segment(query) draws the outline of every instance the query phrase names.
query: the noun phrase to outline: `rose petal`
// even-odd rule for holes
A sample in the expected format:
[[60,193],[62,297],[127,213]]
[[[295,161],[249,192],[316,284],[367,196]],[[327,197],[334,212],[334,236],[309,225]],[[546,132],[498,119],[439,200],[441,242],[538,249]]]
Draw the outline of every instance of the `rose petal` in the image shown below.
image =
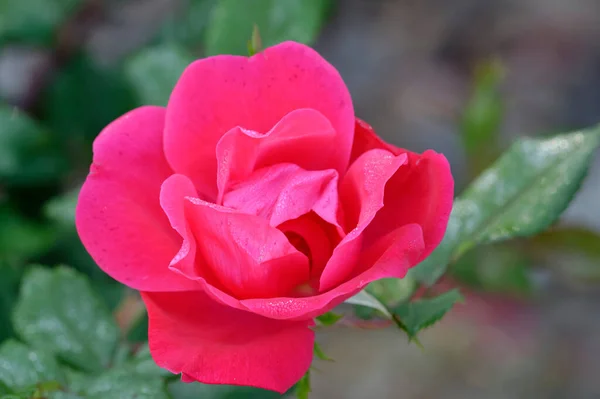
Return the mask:
[[391,152],[395,155],[399,155],[406,152],[406,151],[384,141],[375,133],[373,128],[367,123],[359,118],[355,118],[355,127],[353,144],[351,153],[350,164],[351,164],[360,156],[364,153],[373,149],[384,149]]
[[349,168],[340,185],[340,197],[344,208],[345,226],[346,231],[351,230],[335,249],[320,278],[320,291],[326,291],[341,283],[351,272],[355,268],[362,246],[362,234],[378,212],[384,205],[384,189],[387,182],[406,161],[406,154],[395,156],[387,150],[375,149],[362,154]]
[[328,119],[337,133],[336,146],[327,150],[335,153],[344,162],[337,168],[340,173],[346,168],[350,153],[354,133],[354,114],[350,95],[338,72],[314,50],[298,43],[286,42],[269,48],[250,58],[224,55],[206,58],[193,63],[184,72],[172,94],[168,105],[165,134],[165,148],[167,159],[175,171],[190,177],[201,195],[216,199],[217,191],[215,179],[217,168],[215,149],[218,141],[229,130],[239,126],[257,132],[268,132],[287,114],[297,109],[308,108],[318,111]]
[[[161,203],[171,222],[179,232],[184,240],[183,249],[175,259],[171,267],[177,268],[188,277],[194,279],[207,277],[208,268],[224,288],[238,298],[263,298],[290,294],[295,287],[308,281],[310,268],[306,256],[293,247],[282,232],[269,225],[267,221],[257,216],[242,213],[238,211],[203,201],[193,197],[192,184],[186,176],[174,175],[164,182],[161,194]],[[189,251],[190,243],[195,240],[196,254],[194,258]],[[178,267],[179,262],[183,268]]]
[[381,242],[375,243],[359,257],[362,271],[329,291],[311,297],[295,298],[247,299],[239,301],[245,308],[259,315],[275,319],[290,320],[304,320],[325,313],[357,293],[373,281],[388,277],[403,278],[410,267],[416,264],[422,253],[424,244],[422,231],[419,225],[412,224],[401,227],[383,238]]
[[425,248],[421,260],[425,259],[441,241],[445,233],[448,220],[452,207],[454,191],[454,183],[449,164],[446,158],[442,155],[430,150],[422,154],[418,154],[394,147],[378,138],[370,126],[357,119],[353,154],[374,148],[382,148],[397,154],[406,154],[408,158],[407,165],[399,170],[387,183],[385,191],[385,206],[378,213],[365,232],[365,240],[370,243],[385,235],[404,224],[417,223],[422,226],[425,242]]
[[172,227],[180,236],[180,249],[173,258],[169,261],[169,268],[173,271],[193,280],[206,276],[213,281],[216,281],[209,268],[201,268],[197,267],[197,252],[196,241],[186,219],[185,209],[183,205],[184,199],[188,197],[196,198],[197,192],[191,181],[185,176],[176,174],[171,176],[164,181],[161,187],[160,194],[160,204]]
[[338,174],[336,170],[307,171],[294,164],[280,164],[258,170],[241,183],[232,188],[224,197],[223,204],[228,207],[250,214],[259,216],[269,222],[271,226],[277,226],[283,222],[297,218],[313,210],[322,218],[332,224],[337,225],[338,195]]
[[196,283],[169,271],[169,262],[177,251],[180,240],[170,226],[159,204],[159,193],[161,184],[172,172],[164,157],[162,149],[162,134],[165,110],[159,107],[142,107],[128,113],[107,126],[94,142],[94,160],[89,174],[79,196],[76,212],[76,227],[82,242],[100,268],[116,280],[135,289],[150,291],[171,291],[197,289]]
[[143,293],[142,297],[147,307],[149,318],[149,344],[151,355],[158,365],[174,373],[182,373],[184,381],[189,382],[196,380],[205,383],[253,386],[283,393],[292,387],[309,369],[313,356],[314,332],[308,327],[313,323],[309,320],[298,322],[273,320],[218,304],[201,292],[169,293]]
[[288,114],[281,120],[268,132],[264,134],[238,127],[227,132],[219,141],[216,148],[218,170],[217,175],[217,184],[219,192],[217,202],[221,203],[223,196],[228,190],[232,183],[244,181],[255,169],[283,163],[293,163],[307,170],[338,169],[345,159],[334,159],[340,153],[315,151],[315,148],[333,148],[336,144],[337,136],[331,123],[320,112],[310,109],[299,109]]

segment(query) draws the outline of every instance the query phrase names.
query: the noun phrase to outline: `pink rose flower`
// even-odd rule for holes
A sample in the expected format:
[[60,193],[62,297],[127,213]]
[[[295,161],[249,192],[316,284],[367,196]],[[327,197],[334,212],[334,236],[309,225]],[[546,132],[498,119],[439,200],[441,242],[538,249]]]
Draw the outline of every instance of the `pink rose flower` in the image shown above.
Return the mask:
[[290,41],[267,49],[251,58],[225,55],[198,60],[187,68],[174,89],[167,107],[147,106],[133,110],[105,127],[94,143],[94,160],[80,195],[76,213],[77,229],[84,245],[101,268],[119,282],[140,291],[148,311],[150,352],[158,365],[174,373],[181,373],[184,381],[254,386],[284,392],[300,379],[312,363],[314,338],[313,320],[362,290],[369,282],[386,277],[403,278],[409,268],[426,258],[442,239],[452,205],[453,183],[447,159],[431,150],[419,155],[382,142],[367,124],[355,118],[350,94],[336,69],[310,48]]

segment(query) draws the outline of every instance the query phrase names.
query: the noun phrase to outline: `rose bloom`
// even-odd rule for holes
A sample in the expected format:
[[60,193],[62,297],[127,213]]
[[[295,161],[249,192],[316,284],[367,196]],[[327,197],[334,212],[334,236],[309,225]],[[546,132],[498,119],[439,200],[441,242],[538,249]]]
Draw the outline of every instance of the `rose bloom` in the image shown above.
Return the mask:
[[312,363],[314,339],[314,319],[362,290],[369,282],[386,277],[403,278],[409,269],[427,257],[443,238],[452,204],[453,181],[447,160],[437,152],[413,153],[380,141],[370,126],[355,117],[351,97],[339,73],[312,48],[288,41],[250,57],[222,55],[198,60],[185,69],[170,97],[167,107],[147,106],[135,109],[111,123],[95,140],[93,165],[80,193],[75,219],[81,240],[97,264],[114,279],[141,292],[149,317],[149,345],[156,364],[174,373],[181,373],[183,381],[254,386],[284,392],[300,379]]

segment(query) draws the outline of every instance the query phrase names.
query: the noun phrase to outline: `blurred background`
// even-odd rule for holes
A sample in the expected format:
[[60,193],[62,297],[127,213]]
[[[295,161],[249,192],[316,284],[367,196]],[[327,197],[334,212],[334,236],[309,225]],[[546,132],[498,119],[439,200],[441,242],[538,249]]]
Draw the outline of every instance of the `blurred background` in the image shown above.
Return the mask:
[[[311,44],[339,70],[351,92],[357,115],[371,124],[388,142],[416,151],[432,148],[449,157],[457,183],[457,194],[519,136],[540,136],[578,129],[599,123],[600,115],[600,4],[599,0],[7,0],[0,0],[0,341],[14,336],[10,319],[23,274],[31,264],[68,265],[89,276],[96,291],[124,325],[128,323],[130,293],[104,275],[84,251],[74,229],[73,213],[78,191],[91,163],[91,143],[102,128],[112,120],[140,104],[164,105],[179,74],[192,59],[219,53],[247,54],[254,23],[258,26],[263,47],[289,38]],[[460,285],[466,299],[441,322],[421,335],[422,349],[407,342],[406,335],[396,329],[355,329],[343,323],[320,332],[318,339],[325,353],[336,362],[318,362],[312,376],[313,398],[489,398],[600,398],[600,158],[595,160],[583,187],[556,227],[532,239],[512,241],[471,251],[454,263],[442,286]],[[130,339],[144,341],[144,320],[133,326]],[[183,388],[174,398],[193,398]],[[260,394],[237,394],[239,399]]]

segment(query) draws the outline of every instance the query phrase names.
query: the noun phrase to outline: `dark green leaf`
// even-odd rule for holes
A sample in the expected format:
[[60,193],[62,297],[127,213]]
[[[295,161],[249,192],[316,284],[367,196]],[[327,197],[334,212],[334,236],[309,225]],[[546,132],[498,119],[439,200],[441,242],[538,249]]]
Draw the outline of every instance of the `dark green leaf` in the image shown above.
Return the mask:
[[197,383],[185,383],[178,381],[168,385],[168,389],[169,393],[173,399],[262,399],[273,399],[280,398],[283,396],[275,392],[249,387],[240,387],[224,385],[212,385]]
[[[162,377],[168,377],[174,375],[166,370],[159,368],[151,357],[146,342],[135,355],[127,359],[130,350],[126,345],[121,346],[124,359],[115,359],[112,364],[113,368],[97,377],[69,370],[67,374],[68,386],[70,391],[82,394],[86,397],[100,398],[104,396],[112,398],[138,398],[162,398],[165,394],[162,383]],[[120,391],[125,396],[117,396]]]
[[58,391],[56,392],[52,392],[46,397],[49,399],[83,399],[83,397],[72,393],[62,392],[63,391]]
[[51,135],[44,129],[22,112],[15,108],[0,104],[0,182],[16,185],[33,185],[52,181],[58,177],[64,172],[66,165]]
[[378,316],[379,312],[372,308],[358,305],[354,305],[353,307],[354,315],[358,318],[365,321],[372,320]]
[[134,89],[138,104],[143,105],[160,105],[165,106],[174,87],[184,69],[195,59],[183,49],[175,45],[162,45],[144,49],[136,54],[127,61],[125,69],[127,78]]
[[33,221],[20,215],[14,208],[0,205],[0,246],[0,260],[11,263],[30,259],[48,250],[54,244],[56,239],[50,226]]
[[[43,103],[44,116],[55,133],[70,146],[79,145],[81,140],[93,138],[108,124],[121,115],[134,108],[135,104],[132,91],[120,71],[104,68],[96,65],[89,59],[84,56],[78,56],[62,70],[44,94]],[[71,151],[69,155],[74,156],[80,155]]]
[[[2,382],[0,380],[0,395],[5,395],[12,394],[13,392],[9,387]],[[1,399],[4,396],[0,396]]]
[[155,376],[133,373],[129,368],[117,368],[108,371],[91,381],[85,392],[85,398],[90,399],[105,399],[109,398],[120,399],[167,399],[170,397],[166,393],[162,379]]
[[0,381],[15,391],[19,391],[34,385],[44,382],[53,381],[64,382],[64,376],[57,362],[52,355],[40,349],[32,349],[21,343],[9,339],[0,346]]
[[5,1],[0,1],[0,42],[6,40],[26,42],[41,44],[49,44],[52,42],[59,25],[70,15],[75,11],[77,6],[83,0],[19,0],[17,1],[7,0]]
[[425,329],[441,319],[453,306],[457,302],[462,301],[462,297],[457,289],[455,289],[433,298],[423,299],[403,304],[398,306],[393,310],[395,318],[399,319],[403,327],[409,336],[410,339],[414,339],[419,331]]
[[531,236],[547,228],[557,219],[567,206],[582,183],[595,150],[600,144],[600,128],[592,129],[541,139],[526,138],[518,141],[490,168],[483,173],[455,202],[446,234],[440,246],[423,262],[411,270],[411,276],[417,280],[429,285],[435,282],[444,272],[449,262],[457,259],[475,245],[495,242],[515,237]]
[[128,368],[134,373],[140,375],[163,377],[174,375],[168,371],[157,366],[150,354],[149,348],[147,342],[141,348],[135,355],[124,367]]
[[17,298],[20,279],[22,272],[22,268],[14,267],[5,262],[0,261],[0,342],[14,335],[12,327],[11,315],[14,304]]
[[402,279],[394,278],[387,278],[378,280],[370,283],[365,290],[371,294],[387,306],[387,307],[392,306],[409,299],[412,295],[416,287],[416,282],[408,275]]
[[[51,253],[52,259],[59,259],[66,264],[73,265],[75,269],[87,275],[91,279],[91,283],[95,292],[99,294],[111,310],[115,309],[125,293],[125,287],[108,276],[98,267],[82,244],[74,226],[61,225],[56,227],[54,237],[58,238],[58,242],[53,248]],[[55,220],[57,225],[59,220]]]
[[89,374],[77,371],[67,368],[64,369],[66,375],[67,383],[68,390],[73,393],[82,394],[92,382],[95,376]]
[[0,399],[32,399],[32,394],[33,396],[34,390],[32,389],[28,389],[28,390],[10,394],[0,396]]
[[108,365],[119,336],[119,331],[106,306],[95,294],[84,276],[68,268],[60,267],[53,270],[45,268],[34,268],[26,274],[21,290],[19,301],[15,307],[14,326],[19,335],[35,347],[42,347],[57,354],[66,361],[84,370],[97,371]]
[[211,15],[206,34],[206,51],[209,55],[220,54],[230,54],[247,55],[247,44],[250,39],[255,25],[258,26],[264,47],[268,47],[283,41],[291,40],[307,44],[311,44],[316,38],[330,2],[323,0],[254,0],[252,4],[241,8],[238,0],[219,0]]
[[337,314],[333,312],[328,312],[324,314],[317,317],[316,318],[318,322],[322,325],[326,326],[330,326],[333,325],[343,317],[343,315]]

